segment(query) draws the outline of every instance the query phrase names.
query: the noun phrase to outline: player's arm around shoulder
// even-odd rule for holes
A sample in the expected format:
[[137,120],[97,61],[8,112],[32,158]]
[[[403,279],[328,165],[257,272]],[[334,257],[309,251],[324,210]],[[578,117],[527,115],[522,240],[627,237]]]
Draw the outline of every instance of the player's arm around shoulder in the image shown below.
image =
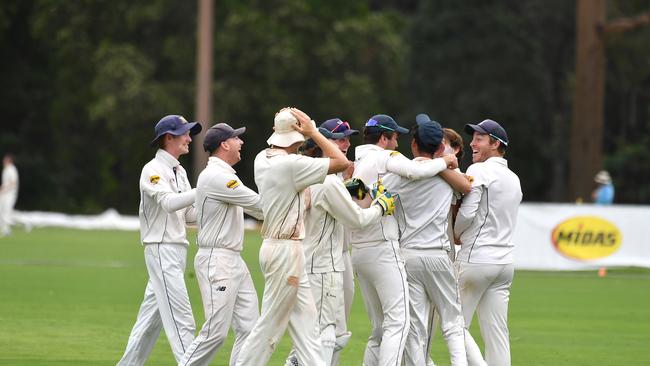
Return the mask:
[[450,168],[457,168],[457,159],[452,155],[448,155],[442,158],[437,158],[429,160],[415,161],[407,158],[397,151],[390,151],[387,158],[386,165],[386,171],[392,173],[411,179],[421,179],[435,176],[449,167]]
[[474,163],[467,169],[466,174],[472,182],[470,192],[465,195],[462,200],[459,207],[454,228],[455,235],[460,236],[463,232],[469,228],[478,211],[479,205],[484,191],[484,187],[489,183],[486,177],[485,167],[483,163]]
[[472,180],[469,175],[462,174],[454,169],[446,169],[439,174],[441,178],[447,182],[454,190],[463,194],[468,194],[471,190],[471,184]]

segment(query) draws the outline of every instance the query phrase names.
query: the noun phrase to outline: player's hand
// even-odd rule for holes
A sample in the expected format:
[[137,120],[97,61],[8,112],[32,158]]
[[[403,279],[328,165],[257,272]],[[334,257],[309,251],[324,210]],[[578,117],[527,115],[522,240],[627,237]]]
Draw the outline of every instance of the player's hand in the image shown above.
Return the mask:
[[376,197],[372,204],[377,204],[383,209],[383,216],[392,215],[395,209],[395,197],[388,192],[385,192]]
[[362,180],[357,178],[353,178],[344,182],[346,188],[352,197],[358,200],[363,200],[369,192],[368,188]]
[[445,161],[448,169],[454,169],[458,168],[458,161],[456,156],[452,154],[448,154],[442,157]]
[[297,120],[298,121],[297,125],[292,125],[293,128],[304,136],[310,138],[312,138],[315,134],[319,133],[315,123],[307,114],[300,110],[296,108],[291,108],[290,111]]

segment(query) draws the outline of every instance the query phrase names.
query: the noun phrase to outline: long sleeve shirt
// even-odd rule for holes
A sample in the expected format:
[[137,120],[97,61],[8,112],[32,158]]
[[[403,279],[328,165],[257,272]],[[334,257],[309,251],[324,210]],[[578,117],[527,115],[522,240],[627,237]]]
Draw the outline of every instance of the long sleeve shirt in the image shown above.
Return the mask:
[[507,161],[500,157],[492,157],[483,162],[474,164],[469,167],[466,174],[474,178],[470,192],[464,197],[458,212],[454,229],[462,244],[456,260],[474,263],[509,264],[513,262],[513,251],[514,245],[512,241],[519,205],[522,199],[522,194],[519,177],[508,168]]
[[361,228],[379,220],[383,213],[380,206],[374,205],[366,209],[361,209],[357,204],[353,202],[341,179],[335,175],[329,174],[323,183],[310,186],[311,206],[305,213],[305,219],[306,235],[303,241],[306,262],[306,269],[308,273],[342,272],[346,269],[342,259],[345,238],[344,233],[344,228]]
[[232,167],[222,160],[216,157],[210,157],[206,167],[200,174],[197,182],[196,195],[196,203],[198,232],[197,243],[199,247],[211,247],[228,249],[239,252],[243,249],[244,229],[244,212],[259,219],[263,218],[261,199],[258,194],[243,184]]
[[166,151],[159,149],[155,157],[143,167],[139,182],[141,199],[139,210],[141,240],[143,244],[162,243],[168,243],[188,245],[186,234],[185,224],[195,221],[196,212],[192,206],[195,199],[195,191],[191,187],[186,172],[177,160]]

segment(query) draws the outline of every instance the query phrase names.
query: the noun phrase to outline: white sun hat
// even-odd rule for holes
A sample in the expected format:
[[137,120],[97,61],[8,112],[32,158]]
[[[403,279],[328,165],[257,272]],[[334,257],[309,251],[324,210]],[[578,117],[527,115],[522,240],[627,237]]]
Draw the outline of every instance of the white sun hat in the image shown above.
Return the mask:
[[297,119],[293,116],[287,107],[276,114],[274,121],[274,132],[267,141],[267,144],[280,147],[288,147],[297,142],[304,142],[305,140],[304,136],[299,132],[293,129],[292,125],[294,125],[298,123]]
[[594,178],[594,182],[601,184],[609,184],[612,182],[610,174],[606,171],[602,170],[598,172]]

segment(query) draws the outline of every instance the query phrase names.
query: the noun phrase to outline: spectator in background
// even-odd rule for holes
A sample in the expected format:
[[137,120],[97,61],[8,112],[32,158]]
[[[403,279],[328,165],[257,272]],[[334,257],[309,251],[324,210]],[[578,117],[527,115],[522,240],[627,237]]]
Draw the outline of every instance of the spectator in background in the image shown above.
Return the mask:
[[17,199],[19,182],[18,172],[14,164],[14,158],[12,154],[8,153],[3,156],[2,183],[0,187],[0,236],[6,236],[11,234],[11,227],[13,211]]
[[613,186],[610,174],[604,170],[599,171],[594,178],[594,181],[598,184],[597,188],[593,191],[592,196],[593,202],[597,204],[608,205],[613,203],[614,197],[614,186]]

